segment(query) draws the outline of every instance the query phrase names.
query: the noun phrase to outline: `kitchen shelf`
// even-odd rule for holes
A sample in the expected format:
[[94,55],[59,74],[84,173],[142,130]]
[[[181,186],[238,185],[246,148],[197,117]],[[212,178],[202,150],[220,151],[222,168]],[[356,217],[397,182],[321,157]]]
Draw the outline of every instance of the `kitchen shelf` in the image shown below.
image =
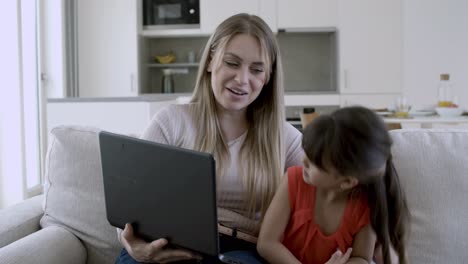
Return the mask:
[[149,63],[148,62],[147,67],[154,68],[170,68],[187,67],[198,67],[199,65],[199,63],[170,63],[166,64],[154,63]]

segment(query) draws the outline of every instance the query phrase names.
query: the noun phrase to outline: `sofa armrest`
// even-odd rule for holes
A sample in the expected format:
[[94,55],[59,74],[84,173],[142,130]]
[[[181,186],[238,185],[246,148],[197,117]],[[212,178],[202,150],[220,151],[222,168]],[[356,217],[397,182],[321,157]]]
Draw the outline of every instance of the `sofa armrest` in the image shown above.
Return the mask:
[[61,227],[52,226],[43,229],[14,242],[0,249],[0,263],[5,264],[60,264],[64,263],[71,264],[82,264],[86,263],[87,253],[85,248],[79,239],[67,230]]
[[43,195],[39,195],[7,208],[0,210],[0,248],[7,245],[40,229],[39,221],[43,215],[42,203]]

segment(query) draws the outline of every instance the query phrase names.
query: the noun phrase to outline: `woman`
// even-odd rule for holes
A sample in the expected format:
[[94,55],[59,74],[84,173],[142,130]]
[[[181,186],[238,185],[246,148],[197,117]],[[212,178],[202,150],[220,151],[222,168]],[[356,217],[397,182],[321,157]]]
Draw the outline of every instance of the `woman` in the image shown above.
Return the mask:
[[[260,226],[260,222],[278,186],[286,167],[300,164],[303,153],[301,146],[301,134],[293,127],[285,122],[281,59],[278,44],[271,30],[263,20],[254,15],[238,14],[227,19],[219,25],[208,41],[201,60],[194,92],[191,103],[183,105],[172,105],[157,113],[143,135],[145,139],[205,152],[213,153],[217,163],[218,213],[221,233],[232,234],[232,227],[240,234],[236,237],[220,236],[220,251],[247,250],[246,259],[256,255],[255,244]],[[134,236],[131,226],[127,225],[121,235],[121,242],[125,247],[116,263],[154,262],[164,263],[200,257],[189,251],[163,248],[168,243],[164,238],[148,243]]]

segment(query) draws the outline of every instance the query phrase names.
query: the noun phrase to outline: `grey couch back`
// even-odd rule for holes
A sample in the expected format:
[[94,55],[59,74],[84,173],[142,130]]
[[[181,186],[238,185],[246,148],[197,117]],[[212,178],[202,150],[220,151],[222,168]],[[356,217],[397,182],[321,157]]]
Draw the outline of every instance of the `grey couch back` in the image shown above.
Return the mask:
[[[468,255],[466,251],[468,247],[468,226],[466,222],[468,216],[468,131],[452,130],[395,130],[390,132],[394,142],[392,150],[396,167],[406,194],[412,215],[411,230],[408,243],[408,251],[410,263],[468,263]],[[87,263],[113,263],[121,247],[117,237],[116,229],[109,224],[106,218],[98,139],[98,129],[82,127],[59,127],[52,130],[46,163],[45,214],[41,221],[42,227],[53,226],[62,226],[80,238],[87,250]]]

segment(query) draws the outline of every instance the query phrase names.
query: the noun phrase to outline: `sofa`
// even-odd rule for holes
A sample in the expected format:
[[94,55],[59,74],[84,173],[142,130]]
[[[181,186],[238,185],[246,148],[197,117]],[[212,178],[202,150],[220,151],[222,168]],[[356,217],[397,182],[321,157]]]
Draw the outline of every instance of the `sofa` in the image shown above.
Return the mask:
[[[98,140],[99,129],[86,127],[60,126],[51,131],[47,156],[45,166],[46,170],[44,194],[0,211],[0,264],[55,263],[113,263],[121,248],[115,228],[110,226],[106,218]],[[394,130],[390,132],[394,142],[392,150],[395,164],[405,190],[412,215],[408,245],[409,263],[468,263],[468,130],[439,130],[419,129],[417,130]]]

